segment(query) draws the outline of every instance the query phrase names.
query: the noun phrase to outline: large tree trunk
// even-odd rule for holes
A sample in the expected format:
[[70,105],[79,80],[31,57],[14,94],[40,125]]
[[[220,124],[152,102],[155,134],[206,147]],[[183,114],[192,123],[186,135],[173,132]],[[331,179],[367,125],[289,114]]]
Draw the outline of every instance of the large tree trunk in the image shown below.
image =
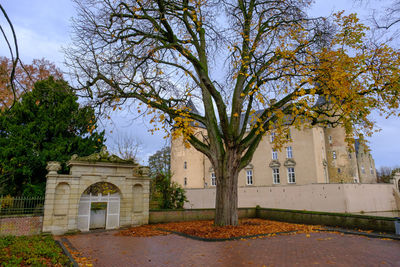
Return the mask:
[[222,226],[229,225],[238,226],[238,179],[240,156],[236,153],[232,151],[228,152],[229,153],[225,160],[216,166],[214,168],[217,180],[216,193],[216,206],[215,225]]

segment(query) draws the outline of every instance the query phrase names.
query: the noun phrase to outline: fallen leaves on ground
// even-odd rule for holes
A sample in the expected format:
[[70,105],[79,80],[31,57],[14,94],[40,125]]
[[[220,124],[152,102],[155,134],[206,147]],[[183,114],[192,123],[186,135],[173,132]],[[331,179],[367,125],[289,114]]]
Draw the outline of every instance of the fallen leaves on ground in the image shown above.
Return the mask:
[[266,220],[255,218],[239,220],[239,226],[214,226],[213,220],[205,221],[175,222],[169,223],[148,225],[130,228],[125,230],[120,231],[115,235],[130,236],[152,236],[169,234],[166,232],[160,231],[156,229],[161,229],[169,231],[178,232],[188,235],[211,239],[222,239],[229,238],[271,234],[272,237],[276,233],[297,231],[297,233],[306,233],[307,235],[312,232],[316,232],[322,226],[314,225],[309,225],[288,223]]
[[126,236],[145,237],[167,235],[171,233],[163,231],[157,229],[161,228],[160,225],[165,225],[163,224],[153,224],[151,225],[145,225],[134,227],[128,229],[122,230],[115,234],[115,235]]
[[81,267],[92,267],[93,265],[93,261],[91,258],[83,256],[83,254],[82,253],[72,249],[68,246],[68,244],[63,242],[63,244],[70,253],[74,259],[77,264]]

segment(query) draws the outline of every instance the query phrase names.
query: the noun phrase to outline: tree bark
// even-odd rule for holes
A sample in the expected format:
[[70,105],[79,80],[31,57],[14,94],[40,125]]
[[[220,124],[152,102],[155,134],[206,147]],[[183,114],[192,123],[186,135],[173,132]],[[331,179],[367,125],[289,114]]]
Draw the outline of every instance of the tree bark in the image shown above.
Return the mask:
[[216,166],[214,168],[217,180],[216,193],[216,212],[214,224],[218,226],[223,226],[230,225],[234,226],[238,225],[238,183],[238,179],[240,156],[236,151],[227,151],[227,156],[225,160]]

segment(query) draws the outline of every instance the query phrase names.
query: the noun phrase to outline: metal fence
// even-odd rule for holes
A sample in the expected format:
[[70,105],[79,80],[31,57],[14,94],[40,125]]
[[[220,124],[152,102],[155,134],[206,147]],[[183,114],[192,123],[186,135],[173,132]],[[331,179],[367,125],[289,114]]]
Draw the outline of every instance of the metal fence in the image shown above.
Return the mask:
[[31,215],[29,214],[36,215],[43,215],[45,197],[18,197],[4,196],[0,196],[0,216],[11,215]]

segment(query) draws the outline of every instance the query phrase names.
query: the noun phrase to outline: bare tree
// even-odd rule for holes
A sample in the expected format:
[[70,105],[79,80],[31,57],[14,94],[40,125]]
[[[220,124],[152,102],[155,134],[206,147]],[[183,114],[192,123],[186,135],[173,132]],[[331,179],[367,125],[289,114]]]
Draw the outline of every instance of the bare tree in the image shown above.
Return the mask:
[[378,183],[390,183],[390,179],[392,179],[396,171],[398,171],[400,168],[399,166],[394,167],[382,166],[378,169],[377,170],[377,179]]
[[114,142],[115,144],[113,151],[119,155],[122,159],[128,160],[132,160],[136,162],[138,161],[138,160],[137,156],[140,151],[142,148],[143,143],[141,141],[134,137],[129,135],[123,135],[119,134]]
[[[272,129],[276,132],[275,147],[282,146],[290,125],[300,128],[317,124],[335,126],[344,125],[350,143],[354,130],[371,132],[373,124],[367,117],[373,107],[383,113],[393,114],[399,103],[399,55],[384,43],[380,47],[370,46],[364,39],[366,29],[353,14],[348,16],[338,13],[332,18],[308,18],[306,12],[311,0],[273,0],[269,1],[249,0],[128,0],[124,1],[104,0],[75,0],[79,14],[74,23],[74,43],[67,51],[68,64],[80,85],[95,104],[102,108],[124,106],[129,99],[138,100],[138,113],[149,113],[154,116],[149,122],[161,123],[164,128],[172,127],[173,138],[183,138],[185,144],[190,145],[208,157],[215,171],[217,183],[215,225],[236,225],[238,221],[237,205],[238,172],[249,164],[257,147],[266,133]],[[201,126],[205,131],[197,131],[195,126]],[[204,112],[197,112],[196,103]],[[315,102],[319,96],[323,101]],[[195,105],[189,104],[191,98]]]
[[354,2],[358,3],[364,6],[372,9],[370,15],[370,21],[374,30],[375,30],[381,33],[374,37],[388,36],[390,41],[397,38],[400,32],[399,26],[400,24],[400,0],[354,0]]

